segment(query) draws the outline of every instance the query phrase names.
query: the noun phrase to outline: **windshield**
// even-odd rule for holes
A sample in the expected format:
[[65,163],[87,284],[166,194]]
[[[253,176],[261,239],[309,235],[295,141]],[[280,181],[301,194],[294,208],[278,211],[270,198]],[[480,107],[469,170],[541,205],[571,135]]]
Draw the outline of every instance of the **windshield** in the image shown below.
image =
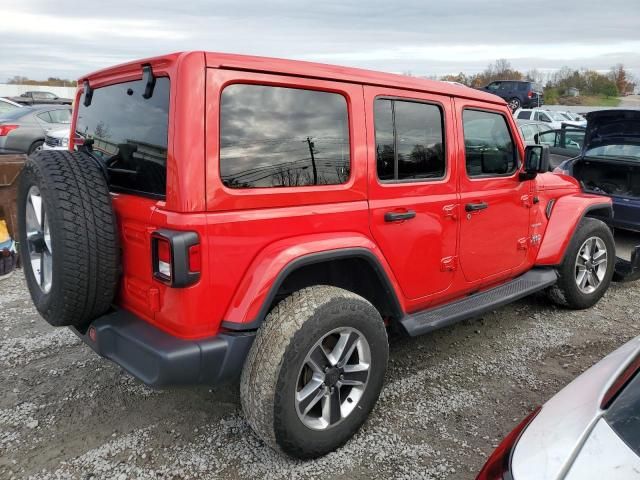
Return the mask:
[[615,158],[640,162],[640,145],[634,145],[625,144],[621,145],[607,145],[589,149],[585,152],[585,156],[589,157]]
[[110,184],[112,190],[161,197],[166,194],[166,171],[170,82],[168,77],[157,77],[152,97],[144,99],[145,83],[141,80],[122,83],[95,89],[91,103],[87,108],[84,104],[84,93],[78,103],[78,113],[76,125],[76,135],[84,139],[93,139],[92,152],[105,161],[109,170]]
[[568,119],[560,113],[558,112],[553,112],[549,111],[548,114],[553,120],[558,121],[565,121]]

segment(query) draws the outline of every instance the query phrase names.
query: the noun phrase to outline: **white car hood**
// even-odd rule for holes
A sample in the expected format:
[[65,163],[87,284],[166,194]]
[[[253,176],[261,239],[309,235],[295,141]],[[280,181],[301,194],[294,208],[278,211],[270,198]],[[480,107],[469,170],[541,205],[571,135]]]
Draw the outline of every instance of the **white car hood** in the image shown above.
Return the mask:
[[[513,452],[511,468],[514,480],[548,480],[562,478],[566,474],[603,413],[600,408],[601,400],[613,382],[640,351],[640,337],[637,337],[609,355],[574,380],[546,403],[532,422],[524,431]],[[608,477],[591,477],[595,478],[610,478]]]

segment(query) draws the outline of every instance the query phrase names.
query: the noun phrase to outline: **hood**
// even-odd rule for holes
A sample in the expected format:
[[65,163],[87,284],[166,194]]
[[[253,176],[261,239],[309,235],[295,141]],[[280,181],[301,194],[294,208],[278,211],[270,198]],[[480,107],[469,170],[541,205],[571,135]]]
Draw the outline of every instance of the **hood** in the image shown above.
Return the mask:
[[577,179],[567,175],[548,172],[543,174],[538,174],[535,179],[536,185],[536,190],[540,192],[545,191],[570,189],[576,191],[580,190],[580,185]]
[[587,126],[582,151],[583,155],[589,149],[615,144],[616,145],[640,145],[640,110],[603,110],[588,113],[586,116],[587,120]]

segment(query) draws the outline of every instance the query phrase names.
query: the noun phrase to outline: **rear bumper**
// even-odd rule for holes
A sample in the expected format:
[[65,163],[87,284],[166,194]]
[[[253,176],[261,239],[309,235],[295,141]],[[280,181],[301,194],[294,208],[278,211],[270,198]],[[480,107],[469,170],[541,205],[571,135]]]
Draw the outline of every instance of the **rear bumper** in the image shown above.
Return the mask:
[[204,384],[209,385],[216,385],[238,377],[255,336],[255,332],[225,333],[204,339],[194,340],[185,340],[174,337],[160,330],[125,310],[119,310],[100,317],[93,322],[85,334],[74,330],[77,335],[98,354],[116,363],[132,375],[151,387]]

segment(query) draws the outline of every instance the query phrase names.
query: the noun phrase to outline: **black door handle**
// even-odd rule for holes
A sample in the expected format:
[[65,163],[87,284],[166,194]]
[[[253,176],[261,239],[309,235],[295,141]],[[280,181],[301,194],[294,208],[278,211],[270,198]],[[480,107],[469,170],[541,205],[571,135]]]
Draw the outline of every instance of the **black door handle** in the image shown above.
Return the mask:
[[478,203],[469,203],[465,205],[465,211],[469,212],[483,210],[489,207],[488,203],[484,202],[480,202]]
[[405,212],[389,212],[385,213],[384,218],[385,222],[392,222],[413,219],[416,215],[415,211],[410,210]]

